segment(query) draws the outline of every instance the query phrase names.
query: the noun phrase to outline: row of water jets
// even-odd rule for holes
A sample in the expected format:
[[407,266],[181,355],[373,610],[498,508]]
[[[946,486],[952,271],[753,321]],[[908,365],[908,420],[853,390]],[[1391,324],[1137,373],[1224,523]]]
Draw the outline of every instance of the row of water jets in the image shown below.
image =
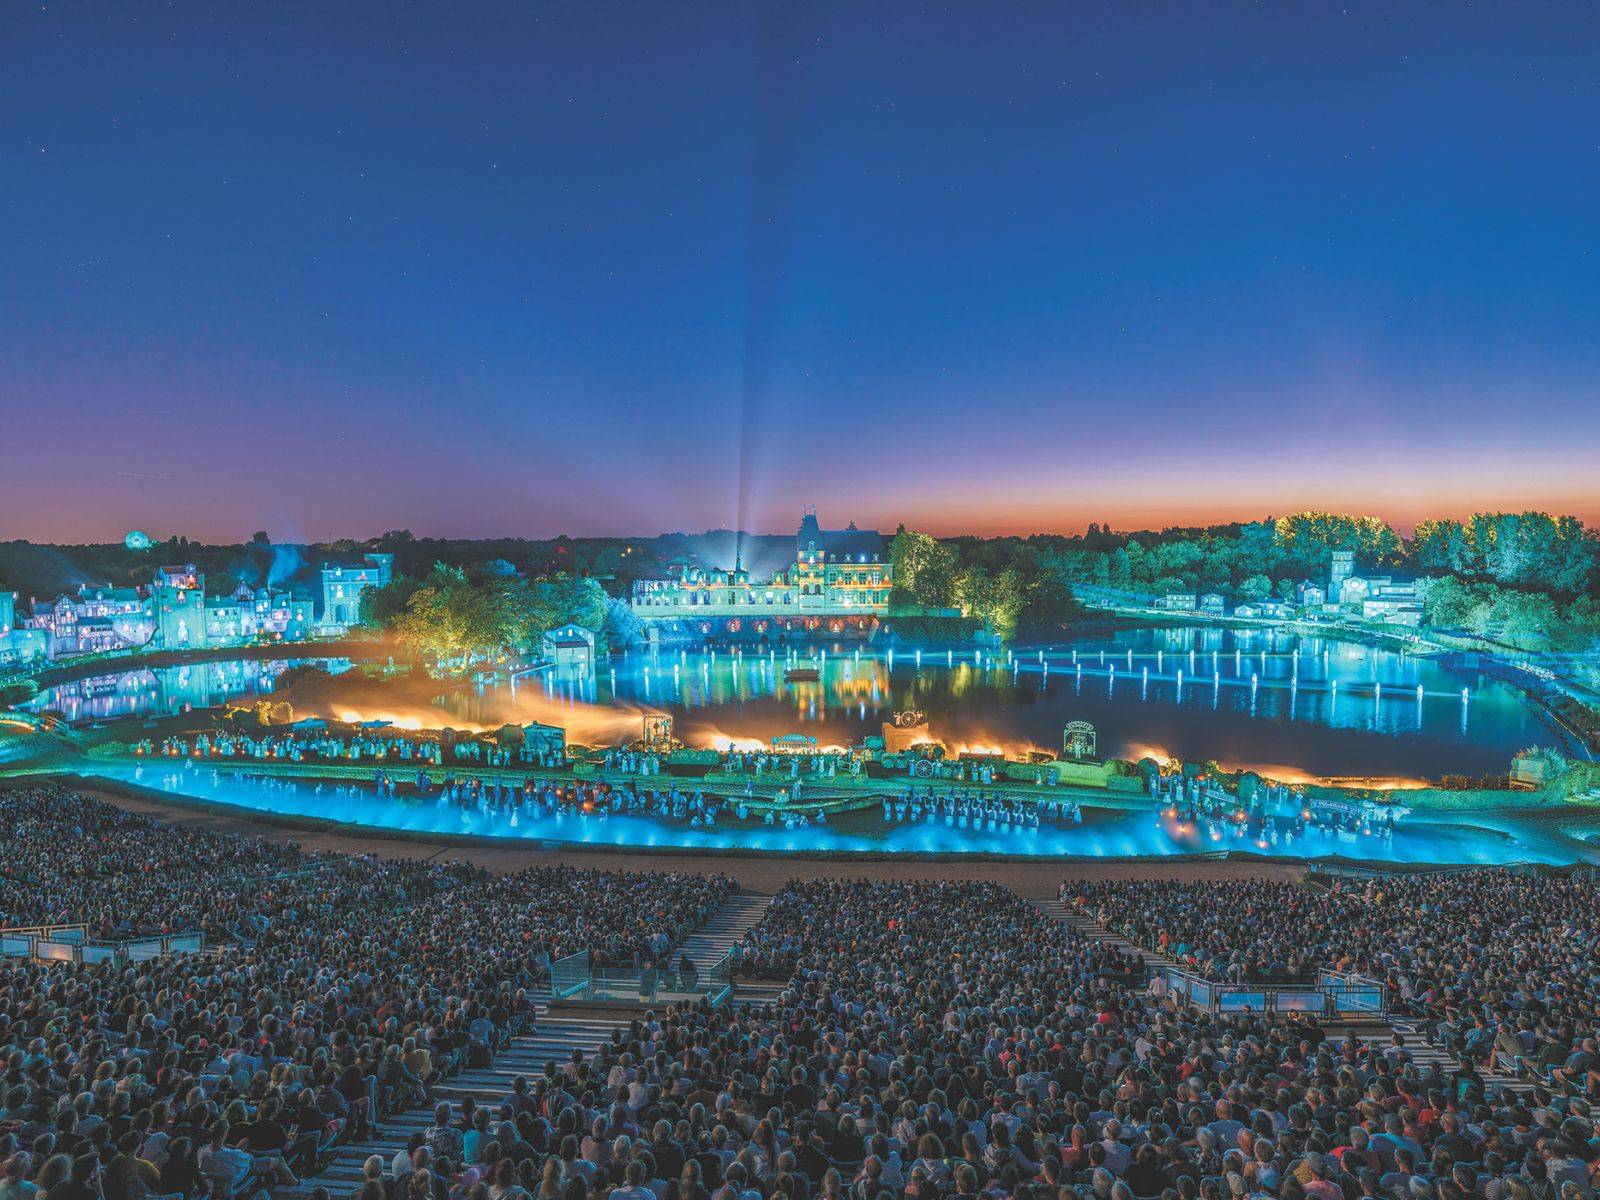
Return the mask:
[[[1195,688],[1210,683],[1212,706],[1217,707],[1222,686],[1249,688],[1249,713],[1256,713],[1258,693],[1264,688],[1289,692],[1289,714],[1292,719],[1300,690],[1328,696],[1330,704],[1337,705],[1342,690],[1338,679],[1301,683],[1299,669],[1302,655],[1298,647],[1289,653],[1260,651],[1258,668],[1244,676],[1245,659],[1259,656],[1234,649],[1234,675],[1225,678],[1221,671],[1222,653],[1154,651],[1155,674],[1148,664],[1136,664],[1136,658],[1151,658],[1151,652],[1108,653],[1103,650],[1081,656],[1076,648],[1066,656],[1039,651],[1034,655],[1019,655],[1015,650],[987,651],[980,648],[969,652],[943,651],[944,667],[970,666],[979,670],[1010,671],[1015,681],[1025,671],[1039,676],[1041,689],[1048,685],[1053,666],[1069,670],[1080,695],[1084,675],[1107,678],[1107,696],[1114,696],[1122,660],[1129,676],[1139,670],[1140,700],[1147,700],[1151,678],[1175,684],[1175,702],[1183,702],[1185,685]],[[827,667],[829,655],[824,649],[811,656],[792,649],[749,654],[737,647],[723,654],[738,666],[749,663],[751,684],[759,686],[778,665]],[[1420,682],[1413,691],[1419,724],[1426,697],[1459,699],[1461,729],[1466,732],[1472,690],[1464,686],[1457,692],[1428,691]],[[1405,695],[1408,688],[1375,680],[1369,684],[1345,684],[1343,695],[1371,697],[1375,714],[1382,709],[1386,695]],[[1262,678],[1270,659],[1287,659],[1292,666],[1289,680]],[[689,653],[684,649],[670,667],[671,683],[680,688]],[[719,653],[712,649],[700,664],[701,684],[707,688]],[[663,664],[643,667],[645,695],[649,696],[653,674],[668,675]],[[844,657],[846,678],[863,657],[859,648]],[[1171,675],[1163,674],[1166,657],[1187,661],[1188,671],[1179,665]],[[1331,656],[1327,648],[1307,656],[1327,670]],[[924,665],[925,651],[918,649],[910,654],[919,671]],[[1201,658],[1210,657],[1210,680],[1199,673]],[[610,668],[611,694],[616,696],[617,670]],[[896,655],[892,649],[885,654],[886,667],[893,669]],[[936,650],[925,654],[934,663],[941,656]]]

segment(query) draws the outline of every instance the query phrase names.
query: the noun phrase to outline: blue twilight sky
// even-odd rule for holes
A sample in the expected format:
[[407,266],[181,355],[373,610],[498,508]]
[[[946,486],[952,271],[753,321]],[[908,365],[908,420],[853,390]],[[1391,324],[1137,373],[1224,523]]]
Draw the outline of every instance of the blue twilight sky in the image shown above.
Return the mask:
[[941,532],[1127,527],[1245,518],[1314,505],[1375,511],[1405,525],[1427,514],[1542,505],[1600,520],[1600,15],[1591,4],[776,4],[44,3],[1,8],[0,537],[114,539],[129,525],[202,538],[364,536],[399,526],[434,535],[649,533],[730,525],[787,530],[809,500],[829,523],[906,523]]

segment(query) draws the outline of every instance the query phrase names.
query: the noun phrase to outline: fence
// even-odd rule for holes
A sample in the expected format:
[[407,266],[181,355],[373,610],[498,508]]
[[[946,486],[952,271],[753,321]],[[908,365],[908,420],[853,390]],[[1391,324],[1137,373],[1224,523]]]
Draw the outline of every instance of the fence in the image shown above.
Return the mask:
[[560,999],[567,998],[589,989],[592,974],[590,952],[586,950],[556,960],[551,966],[551,988],[553,998]]
[[1386,989],[1381,983],[1362,976],[1330,971],[1322,972],[1315,984],[1227,983],[1205,979],[1194,972],[1162,965],[1152,970],[1165,981],[1168,992],[1214,1015],[1244,1013],[1299,1013],[1331,1018],[1363,1016],[1381,1018],[1387,1011]]
[[708,990],[707,997],[713,1008],[732,996],[733,988],[734,961],[731,954],[724,954],[709,970],[707,976]]
[[197,932],[126,938],[113,941],[89,940],[85,926],[81,925],[22,927],[0,930],[0,958],[27,958],[37,961],[87,964],[140,962],[162,957],[204,952],[203,935]]
[[730,955],[725,955],[705,973],[689,976],[675,971],[676,960],[669,956],[661,967],[596,967],[589,952],[584,950],[555,961],[551,968],[551,991],[554,1000],[576,1000],[612,1003],[692,1002],[705,999],[715,1006],[726,1000],[733,992],[733,965]]
[[1370,977],[1355,973],[1324,970],[1319,974],[1319,985],[1330,997],[1330,1012],[1334,1015],[1369,1015],[1381,1017],[1387,1012],[1386,986]]

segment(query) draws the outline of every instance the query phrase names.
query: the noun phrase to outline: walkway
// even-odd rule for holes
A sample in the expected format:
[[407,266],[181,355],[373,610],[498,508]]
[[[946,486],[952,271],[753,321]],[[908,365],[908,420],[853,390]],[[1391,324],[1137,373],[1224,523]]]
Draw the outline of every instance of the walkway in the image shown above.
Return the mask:
[[758,923],[773,901],[774,895],[751,891],[742,891],[732,896],[687,939],[676,953],[688,955],[702,978]]
[[[629,1017],[561,1017],[548,1014],[549,990],[546,986],[533,995],[538,1012],[537,1027],[532,1033],[513,1039],[489,1067],[465,1070],[434,1088],[434,1101],[451,1100],[459,1114],[461,1101],[470,1096],[493,1111],[511,1090],[512,1081],[518,1074],[532,1077],[543,1072],[547,1062],[566,1062],[577,1049],[590,1056],[610,1041],[613,1031],[628,1028]],[[365,1160],[373,1154],[383,1157],[386,1167],[397,1152],[405,1150],[411,1135],[432,1125],[432,1104],[392,1116],[372,1138],[339,1146],[330,1167],[318,1177],[302,1180],[298,1188],[273,1190],[273,1195],[288,1200],[308,1195],[315,1186],[326,1186],[335,1197],[345,1197],[361,1186]]]
[[[688,953],[703,977],[709,966],[715,964],[759,922],[773,902],[774,894],[746,890],[733,897],[694,935],[684,943],[684,952]],[[736,982],[731,1002],[759,1005],[769,1004],[784,990],[785,984],[766,980]]]
[[[540,1075],[548,1062],[565,1063],[577,1049],[589,1058],[611,1041],[614,1032],[628,1028],[635,1014],[625,1010],[612,1015],[592,1012],[578,1016],[579,1010],[550,1010],[551,991],[544,985],[533,994],[537,1015],[537,1029],[512,1041],[489,1066],[465,1071],[434,1088],[434,1102],[451,1101],[459,1115],[461,1102],[470,1096],[480,1105],[494,1110],[511,1090],[514,1077]],[[317,1186],[326,1186],[337,1200],[341,1200],[361,1186],[366,1158],[379,1154],[387,1165],[396,1153],[406,1148],[410,1135],[429,1127],[433,1121],[431,1104],[392,1116],[373,1138],[340,1146],[328,1170],[292,1189],[274,1189],[274,1198],[298,1200]],[[745,891],[731,897],[688,938],[676,953],[688,954],[703,976],[756,924],[772,902],[772,895]],[[760,999],[759,995],[747,996],[741,987],[735,999]]]
[[1134,944],[1072,907],[1055,898],[1045,898],[1032,901],[1046,916],[1064,923],[1070,928],[1084,937],[1106,943],[1123,954],[1141,956],[1147,964],[1153,966],[1178,968],[1180,964],[1156,952]]

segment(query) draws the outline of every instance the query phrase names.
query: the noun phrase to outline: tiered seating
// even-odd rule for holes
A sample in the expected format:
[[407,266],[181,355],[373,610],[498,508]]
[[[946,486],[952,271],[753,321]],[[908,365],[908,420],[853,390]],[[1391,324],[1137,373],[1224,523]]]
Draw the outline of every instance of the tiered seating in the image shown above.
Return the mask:
[[533,999],[555,957],[587,948],[599,962],[636,962],[667,952],[721,903],[733,886],[725,877],[540,868],[496,879],[466,865],[312,856],[256,839],[175,829],[54,787],[0,792],[0,828],[7,830],[0,897],[6,924],[81,921],[103,936],[182,928],[205,931],[210,954],[98,965],[0,962],[0,1135],[31,1157],[24,1176],[86,1170],[83,1159],[134,1170],[152,1192],[187,1195],[292,1184],[342,1140],[367,1136],[372,1125],[420,1101],[465,1067],[484,1065],[536,1019]]

